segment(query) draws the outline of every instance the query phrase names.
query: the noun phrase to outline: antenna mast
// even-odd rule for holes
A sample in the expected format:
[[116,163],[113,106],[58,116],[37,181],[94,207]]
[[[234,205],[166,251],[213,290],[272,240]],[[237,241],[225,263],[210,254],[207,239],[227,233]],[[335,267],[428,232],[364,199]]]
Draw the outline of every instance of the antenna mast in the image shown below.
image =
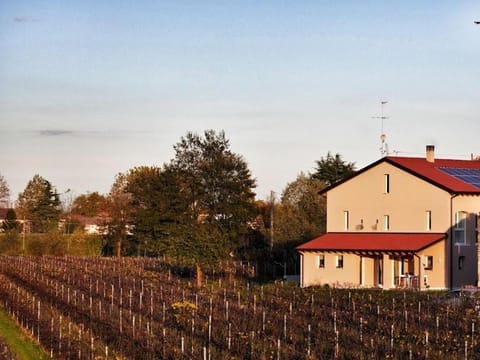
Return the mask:
[[381,103],[381,117],[377,116],[372,118],[376,119],[380,119],[381,121],[381,133],[380,138],[381,142],[380,153],[381,151],[381,156],[388,156],[390,152],[389,153],[389,148],[387,143],[386,142],[386,135],[384,131],[384,120],[390,118],[384,115],[384,106],[389,102],[384,100],[383,100],[379,103]]

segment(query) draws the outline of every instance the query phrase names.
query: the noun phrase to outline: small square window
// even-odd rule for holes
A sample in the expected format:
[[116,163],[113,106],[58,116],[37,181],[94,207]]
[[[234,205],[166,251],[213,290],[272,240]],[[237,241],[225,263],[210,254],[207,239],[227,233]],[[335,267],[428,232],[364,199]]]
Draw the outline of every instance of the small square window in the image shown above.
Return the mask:
[[343,268],[343,255],[338,255],[336,258],[336,268]]
[[424,261],[424,269],[427,270],[433,270],[433,256],[425,256]]
[[321,254],[323,255],[318,255],[318,267],[321,268],[325,268],[325,255]]

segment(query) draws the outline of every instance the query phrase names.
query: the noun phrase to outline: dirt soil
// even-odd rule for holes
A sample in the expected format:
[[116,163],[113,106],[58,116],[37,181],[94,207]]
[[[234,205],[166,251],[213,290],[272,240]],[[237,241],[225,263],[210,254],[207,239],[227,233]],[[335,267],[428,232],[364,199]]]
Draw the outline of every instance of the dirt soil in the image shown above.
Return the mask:
[[16,358],[12,353],[2,337],[0,333],[0,360],[16,360]]

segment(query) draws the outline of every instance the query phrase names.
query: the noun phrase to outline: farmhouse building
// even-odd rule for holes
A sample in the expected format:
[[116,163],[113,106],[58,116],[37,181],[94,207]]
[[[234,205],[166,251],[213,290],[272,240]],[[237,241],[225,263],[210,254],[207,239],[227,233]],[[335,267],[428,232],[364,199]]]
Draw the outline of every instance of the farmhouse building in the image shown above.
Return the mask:
[[325,285],[347,287],[377,287],[386,289],[401,288],[432,289],[450,289],[477,284],[479,271],[478,240],[478,220],[480,209],[480,159],[469,160],[435,159],[434,146],[428,145],[425,158],[387,156],[358,171],[355,175],[323,190],[321,194],[327,197],[327,233],[298,247],[301,261],[300,286]]

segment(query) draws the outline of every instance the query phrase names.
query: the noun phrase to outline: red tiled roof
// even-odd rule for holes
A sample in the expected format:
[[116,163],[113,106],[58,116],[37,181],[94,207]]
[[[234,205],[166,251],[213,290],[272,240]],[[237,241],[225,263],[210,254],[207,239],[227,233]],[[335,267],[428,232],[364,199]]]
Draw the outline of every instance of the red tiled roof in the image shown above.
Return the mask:
[[299,251],[386,251],[397,251],[416,252],[437,242],[445,238],[445,234],[441,233],[360,233],[344,232],[342,233],[328,233],[312,240],[297,247]]
[[6,218],[9,208],[0,208],[0,219],[6,219]]
[[386,161],[399,167],[451,192],[458,193],[480,193],[480,188],[460,180],[440,170],[439,168],[477,169],[480,169],[480,160],[463,160],[441,159],[437,159],[433,162],[428,162],[425,158],[403,157],[396,157],[392,156],[384,158]]

